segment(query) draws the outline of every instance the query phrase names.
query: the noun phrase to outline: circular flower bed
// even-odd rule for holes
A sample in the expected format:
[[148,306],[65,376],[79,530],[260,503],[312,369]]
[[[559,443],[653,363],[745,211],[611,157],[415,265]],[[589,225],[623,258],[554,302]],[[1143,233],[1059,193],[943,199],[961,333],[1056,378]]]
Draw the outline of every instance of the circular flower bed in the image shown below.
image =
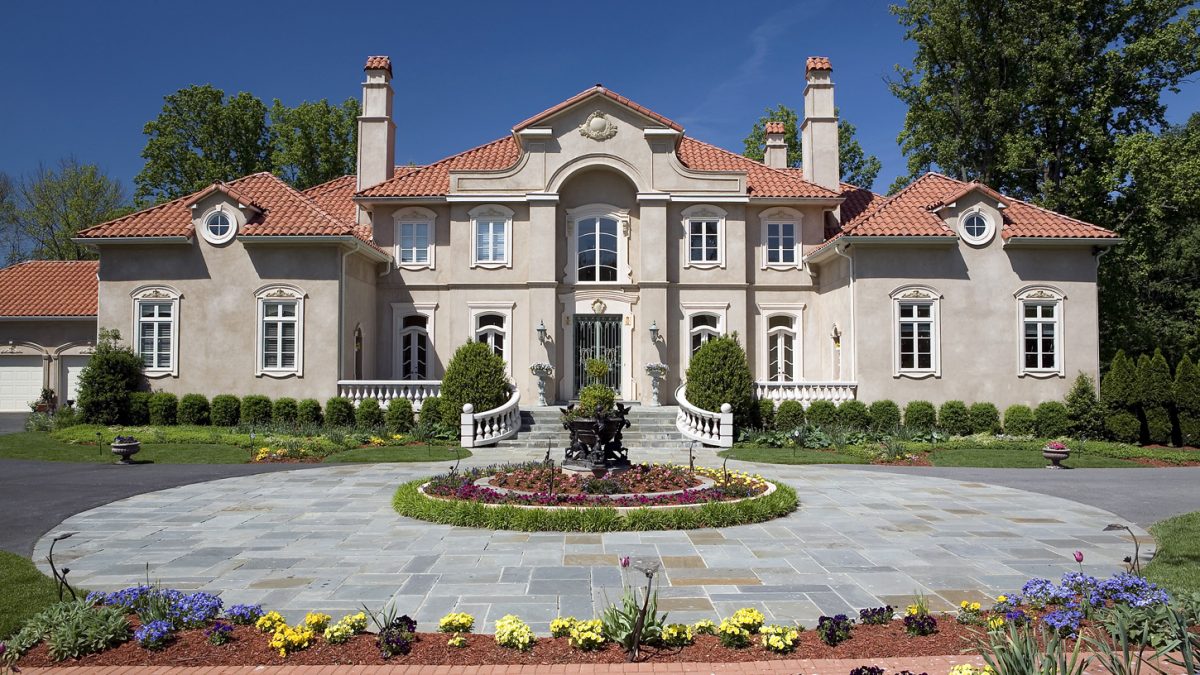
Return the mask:
[[798,506],[794,490],[752,474],[697,467],[694,472],[683,466],[640,464],[621,474],[598,477],[569,474],[536,463],[487,467],[449,473],[400,485],[392,502],[399,515],[440,523],[495,529],[531,531],[601,531],[687,529],[725,526],[766,521],[788,514]]

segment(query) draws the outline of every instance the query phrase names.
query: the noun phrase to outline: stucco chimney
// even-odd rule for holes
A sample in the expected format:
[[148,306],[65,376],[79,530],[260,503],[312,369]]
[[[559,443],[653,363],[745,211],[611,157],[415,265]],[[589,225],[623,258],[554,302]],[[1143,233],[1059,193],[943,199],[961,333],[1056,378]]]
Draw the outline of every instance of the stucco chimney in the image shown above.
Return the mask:
[[364,67],[366,78],[363,84],[362,114],[358,119],[359,128],[357,162],[357,189],[361,190],[388,180],[394,175],[395,137],[395,124],[392,119],[393,105],[393,90],[390,83],[393,74],[389,56],[369,56]]
[[840,186],[840,169],[838,125],[834,104],[834,88],[831,78],[832,67],[827,57],[808,57],[806,64],[806,86],[804,92],[805,113],[801,128],[804,179],[837,192]]
[[765,123],[765,146],[764,163],[771,168],[781,169],[787,167],[787,159],[788,149],[785,139],[785,126],[783,122],[773,121]]

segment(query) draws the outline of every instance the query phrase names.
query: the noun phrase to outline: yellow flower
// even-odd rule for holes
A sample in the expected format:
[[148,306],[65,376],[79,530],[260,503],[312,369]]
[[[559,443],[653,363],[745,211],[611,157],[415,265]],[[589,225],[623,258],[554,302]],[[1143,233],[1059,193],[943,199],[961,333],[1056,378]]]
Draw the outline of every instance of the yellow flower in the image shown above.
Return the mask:
[[1006,595],[1001,594],[997,596],[996,601],[999,603],[1003,603],[1007,602],[1008,599]]
[[971,611],[980,611],[982,605],[978,602],[973,602],[970,606]]
[[990,630],[997,630],[1003,627],[1005,623],[1004,617],[1000,616],[993,616],[988,618],[987,625]]

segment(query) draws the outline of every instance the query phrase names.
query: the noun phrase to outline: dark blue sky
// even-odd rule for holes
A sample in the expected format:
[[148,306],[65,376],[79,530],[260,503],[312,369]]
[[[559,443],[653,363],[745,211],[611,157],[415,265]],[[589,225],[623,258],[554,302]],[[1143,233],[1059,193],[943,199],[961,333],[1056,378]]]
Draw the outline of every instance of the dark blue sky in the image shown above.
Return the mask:
[[[804,57],[824,54],[832,59],[841,115],[856,125],[862,145],[884,163],[875,187],[883,191],[905,167],[895,140],[906,112],[885,88],[896,63],[908,64],[913,50],[883,0],[750,1],[534,3],[474,2],[265,2],[245,0],[235,3],[27,2],[5,6],[6,36],[0,43],[0,72],[5,100],[0,105],[0,171],[18,175],[67,155],[102,166],[132,189],[144,144],[143,125],[159,113],[164,95],[194,83],[210,83],[231,94],[241,90],[287,103],[359,96],[363,61],[368,54],[390,54],[394,63],[398,133],[396,161],[426,163],[505,135],[514,124],[598,82],[682,124],[691,136],[740,152],[741,140],[764,109],[779,103],[801,107]],[[1181,95],[1168,97],[1170,119],[1179,123],[1200,106],[1200,87],[1193,82]]]

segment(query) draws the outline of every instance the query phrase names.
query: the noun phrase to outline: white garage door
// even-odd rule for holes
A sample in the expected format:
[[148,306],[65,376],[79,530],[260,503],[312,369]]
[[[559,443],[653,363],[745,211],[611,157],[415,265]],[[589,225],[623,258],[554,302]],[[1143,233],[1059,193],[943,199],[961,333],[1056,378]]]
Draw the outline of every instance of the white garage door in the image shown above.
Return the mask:
[[9,412],[13,411],[28,412],[30,402],[36,401],[40,397],[43,379],[43,361],[41,356],[0,356],[0,411]]
[[89,356],[63,356],[61,360],[61,367],[65,380],[65,384],[59,396],[60,403],[73,402],[78,401],[78,394],[79,376],[82,370],[87,364],[90,358]]

